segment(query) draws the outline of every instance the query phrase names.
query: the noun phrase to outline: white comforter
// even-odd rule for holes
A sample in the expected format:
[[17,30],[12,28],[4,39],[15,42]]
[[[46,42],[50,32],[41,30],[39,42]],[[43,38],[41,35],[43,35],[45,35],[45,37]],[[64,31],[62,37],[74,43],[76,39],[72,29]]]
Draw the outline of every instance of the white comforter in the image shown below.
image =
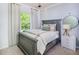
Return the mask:
[[50,42],[54,40],[59,37],[59,32],[57,31],[48,31],[36,30],[30,30],[31,33],[38,36],[36,36],[36,37],[38,41],[37,43],[37,47],[38,53],[39,51],[42,55],[43,54],[46,48],[46,45]]

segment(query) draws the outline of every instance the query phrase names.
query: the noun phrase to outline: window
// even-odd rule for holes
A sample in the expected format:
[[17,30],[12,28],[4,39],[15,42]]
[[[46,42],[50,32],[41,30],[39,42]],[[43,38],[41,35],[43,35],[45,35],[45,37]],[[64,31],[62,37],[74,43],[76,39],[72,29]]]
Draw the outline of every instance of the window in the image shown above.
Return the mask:
[[21,25],[21,31],[25,31],[30,29],[30,14],[26,12],[22,12],[20,13]]

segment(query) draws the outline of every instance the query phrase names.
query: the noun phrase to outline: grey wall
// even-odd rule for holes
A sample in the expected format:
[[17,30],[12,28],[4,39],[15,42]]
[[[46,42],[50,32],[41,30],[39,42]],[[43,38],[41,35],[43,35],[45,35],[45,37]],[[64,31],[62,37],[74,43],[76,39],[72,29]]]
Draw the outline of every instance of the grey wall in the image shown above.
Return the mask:
[[41,10],[41,20],[46,19],[55,19],[59,18],[57,19],[61,18],[59,19],[66,17],[64,16],[68,16],[71,12],[71,15],[73,15],[77,17],[79,17],[79,12],[78,14],[79,10],[79,4],[75,3],[76,4],[71,3],[73,4],[69,3],[71,4],[66,3],[68,4],[63,3],[65,4],[60,4],[56,6],[50,7],[51,8]]
[[6,3],[0,3],[0,49],[8,47],[8,4]]

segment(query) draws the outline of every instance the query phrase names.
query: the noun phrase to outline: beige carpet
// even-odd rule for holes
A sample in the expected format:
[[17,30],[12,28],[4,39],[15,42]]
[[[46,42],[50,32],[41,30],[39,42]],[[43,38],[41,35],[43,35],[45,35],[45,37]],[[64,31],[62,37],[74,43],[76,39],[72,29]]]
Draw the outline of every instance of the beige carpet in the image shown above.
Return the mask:
[[2,49],[0,51],[0,55],[24,55],[22,51],[16,46],[13,46],[13,47]]
[[[49,50],[47,54],[48,55],[79,55],[79,50],[78,50],[75,52],[66,48],[61,47],[59,43],[58,45],[57,45]],[[9,48],[3,49],[0,50],[0,55],[24,55],[20,49],[16,46],[14,46]]]
[[48,51],[47,55],[79,55],[79,50],[78,48],[76,52],[75,52],[69,49],[63,47],[62,48],[60,44],[57,45]]

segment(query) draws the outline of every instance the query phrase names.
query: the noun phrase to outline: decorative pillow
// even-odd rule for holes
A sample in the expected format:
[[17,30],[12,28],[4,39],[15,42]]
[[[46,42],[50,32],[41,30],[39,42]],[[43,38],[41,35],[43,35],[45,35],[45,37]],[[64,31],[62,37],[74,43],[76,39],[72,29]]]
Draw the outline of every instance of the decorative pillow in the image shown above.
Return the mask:
[[50,31],[50,25],[48,24],[43,24],[42,26],[42,30],[49,31]]
[[50,31],[56,31],[56,24],[50,24]]

